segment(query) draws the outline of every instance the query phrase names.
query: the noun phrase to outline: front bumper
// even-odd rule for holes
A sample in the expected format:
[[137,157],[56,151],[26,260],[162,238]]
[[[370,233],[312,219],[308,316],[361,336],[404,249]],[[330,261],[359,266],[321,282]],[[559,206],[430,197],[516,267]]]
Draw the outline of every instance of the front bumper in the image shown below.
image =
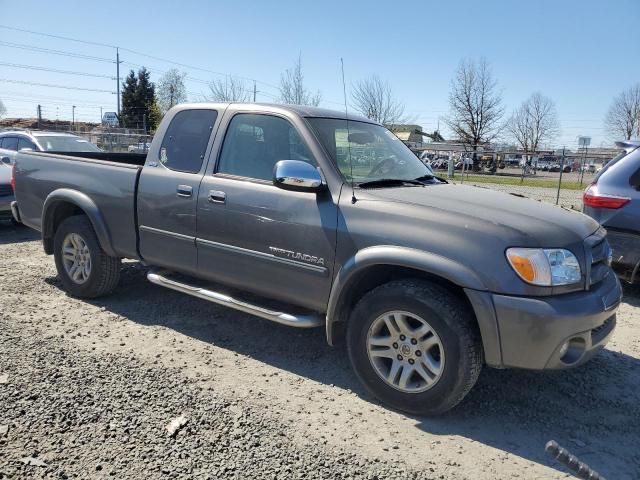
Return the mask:
[[640,264],[640,234],[636,234],[607,229],[607,238],[613,253],[613,261],[612,266],[621,279],[630,283],[634,283],[640,280],[639,276]]
[[[516,297],[492,294],[501,347],[502,366],[507,367],[534,369],[556,369],[572,367],[584,363],[605,346],[614,330],[616,322],[615,315],[622,296],[622,289],[618,278],[611,273],[591,290],[549,297]],[[561,351],[568,341],[570,346],[566,352]]]

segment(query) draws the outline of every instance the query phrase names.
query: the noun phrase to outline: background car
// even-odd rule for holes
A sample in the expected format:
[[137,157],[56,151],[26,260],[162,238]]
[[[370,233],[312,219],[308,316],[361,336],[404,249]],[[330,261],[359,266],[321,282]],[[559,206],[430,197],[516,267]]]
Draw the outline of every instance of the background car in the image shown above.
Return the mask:
[[29,149],[35,151],[60,152],[98,152],[102,151],[96,146],[82,137],[67,133],[43,131],[14,130],[0,132],[0,159],[5,158],[9,158],[12,164],[18,151],[25,149]]
[[[145,153],[145,154],[149,151],[150,143],[148,142],[139,142],[138,144],[134,145],[130,145],[127,150],[130,153]],[[358,158],[363,160],[363,157]]]
[[593,182],[585,191],[583,197],[583,212],[592,217],[604,226],[608,233],[608,237],[612,250],[612,265],[621,278],[631,283],[640,282],[640,141],[626,141],[616,143],[624,151],[608,163],[596,176]]

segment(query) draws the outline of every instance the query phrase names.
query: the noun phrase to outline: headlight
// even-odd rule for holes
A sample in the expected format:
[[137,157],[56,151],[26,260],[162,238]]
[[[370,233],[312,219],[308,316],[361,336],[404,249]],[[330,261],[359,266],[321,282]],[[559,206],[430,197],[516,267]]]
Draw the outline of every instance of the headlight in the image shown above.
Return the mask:
[[578,260],[573,253],[565,249],[542,249],[520,248],[508,248],[505,254],[511,266],[521,279],[533,285],[546,286],[555,286],[573,284],[581,281],[581,272]]

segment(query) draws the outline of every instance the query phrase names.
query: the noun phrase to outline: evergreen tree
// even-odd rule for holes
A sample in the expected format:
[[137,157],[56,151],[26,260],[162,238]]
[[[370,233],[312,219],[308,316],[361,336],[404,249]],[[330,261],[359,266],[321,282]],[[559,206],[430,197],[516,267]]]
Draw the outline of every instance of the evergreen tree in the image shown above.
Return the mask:
[[143,129],[146,121],[147,131],[152,131],[156,129],[160,120],[161,116],[157,103],[155,92],[155,86],[150,80],[150,73],[144,66],[138,72],[137,77],[132,69],[123,84],[122,98],[121,121],[122,126],[129,128],[139,129]]
[[138,80],[133,70],[131,70],[123,83],[121,100],[122,104],[121,111],[120,126],[127,128],[136,128],[138,104],[137,100]]
[[[155,91],[155,85],[150,80],[150,73],[144,66],[138,71],[137,100],[138,104],[139,128],[143,128],[145,124],[144,118],[146,115],[146,125],[147,131],[155,130],[159,119],[155,118],[154,119],[149,117],[156,102]],[[153,119],[155,123],[151,123]]]

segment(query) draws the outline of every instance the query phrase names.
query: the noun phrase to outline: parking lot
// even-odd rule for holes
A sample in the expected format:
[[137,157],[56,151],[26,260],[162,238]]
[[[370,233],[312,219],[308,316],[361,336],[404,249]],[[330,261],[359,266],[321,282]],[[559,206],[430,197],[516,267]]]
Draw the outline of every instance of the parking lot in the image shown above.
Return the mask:
[[[618,326],[610,345],[587,365],[570,371],[543,373],[485,369],[477,386],[457,409],[439,418],[414,418],[382,407],[363,391],[349,367],[344,346],[327,347],[322,330],[291,329],[154,286],[145,280],[145,266],[126,262],[121,283],[113,295],[94,301],[72,299],[61,290],[52,258],[45,255],[35,232],[0,223],[0,350],[0,478],[214,478],[428,478],[432,479],[565,478],[567,473],[544,452],[544,443],[553,438],[610,479],[640,478],[640,328],[640,290],[627,287],[618,318]],[[182,414],[188,421],[174,436],[168,435],[165,426]],[[19,460],[35,456],[47,465],[30,467]]]

